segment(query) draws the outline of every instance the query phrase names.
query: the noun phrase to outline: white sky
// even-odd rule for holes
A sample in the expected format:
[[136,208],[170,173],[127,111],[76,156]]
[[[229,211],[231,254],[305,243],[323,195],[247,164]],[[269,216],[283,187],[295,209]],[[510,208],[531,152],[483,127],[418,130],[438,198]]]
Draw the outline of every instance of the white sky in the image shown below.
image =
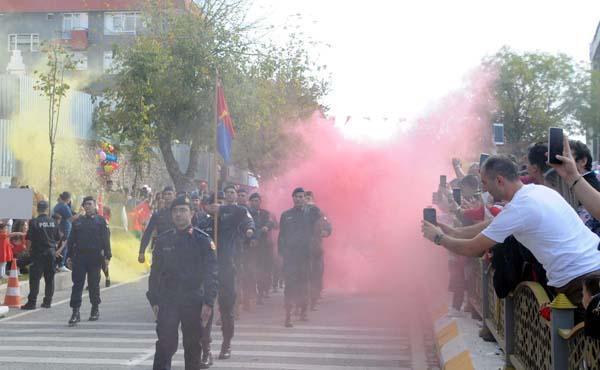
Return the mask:
[[[345,0],[254,0],[254,11],[265,18],[265,22],[280,25],[288,23],[301,25],[301,30],[315,39],[333,46],[314,51],[322,63],[327,65],[332,78],[332,91],[325,101],[331,106],[331,114],[340,118],[349,115],[356,117],[389,117],[394,120],[401,118],[412,119],[446,93],[461,86],[462,78],[478,64],[483,56],[492,54],[504,45],[523,51],[564,52],[579,61],[588,62],[590,45],[600,18],[600,0],[492,0],[416,0],[412,1],[376,0],[367,1]],[[299,22],[293,15],[297,13],[303,14]]]

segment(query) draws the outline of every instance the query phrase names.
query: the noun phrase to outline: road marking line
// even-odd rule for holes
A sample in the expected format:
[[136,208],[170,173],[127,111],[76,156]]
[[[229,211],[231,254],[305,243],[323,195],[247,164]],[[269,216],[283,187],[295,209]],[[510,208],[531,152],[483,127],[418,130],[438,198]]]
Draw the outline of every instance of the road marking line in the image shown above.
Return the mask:
[[[116,284],[109,287],[101,288],[100,291],[102,292],[117,288],[126,285],[131,284],[146,278],[150,274],[146,274],[139,277],[129,281]],[[30,310],[4,318],[0,319],[0,323],[4,323],[8,321],[16,319],[33,313],[42,310],[42,307],[34,310]],[[53,307],[69,302],[70,302],[70,298],[53,303],[52,306]],[[88,297],[89,293],[82,294],[82,298]]]
[[[271,341],[240,340],[234,340],[235,345],[248,345],[261,346],[259,345],[269,346],[319,348],[334,348],[357,349],[397,349],[403,346],[400,344],[370,344],[340,343],[316,342]],[[121,338],[99,337],[62,337],[54,336],[50,337],[30,336],[0,336],[0,343],[7,342],[25,341],[29,343],[34,342],[70,342],[93,343],[154,343],[156,338]]]
[[[346,370],[350,369],[363,370],[409,370],[396,367],[386,366],[372,366],[368,367],[362,366],[355,366],[315,365],[311,364],[307,365],[299,364],[269,363],[253,363],[245,362],[217,361],[213,366],[216,368],[231,368],[254,369],[268,369],[291,370]],[[106,358],[63,358],[41,357],[31,357],[25,358],[13,356],[0,356],[0,362],[13,363],[32,363],[39,364],[43,363],[60,364],[98,365],[129,366],[129,360],[118,360]],[[148,366],[152,366],[153,361],[144,361],[138,365]],[[184,361],[173,361],[172,364],[178,366],[184,365]]]
[[[71,346],[67,347],[53,346],[15,345],[3,346],[0,348],[0,352],[9,351],[30,351],[30,353],[41,352],[66,353],[90,353],[139,354],[139,355],[128,361],[130,366],[135,366],[147,360],[154,355],[155,347],[147,348],[141,355],[142,348],[105,347],[75,347]],[[330,359],[353,360],[388,361],[403,361],[410,360],[410,356],[391,354],[355,354],[333,353],[297,352],[265,351],[253,351],[235,350],[235,356],[268,357]],[[177,352],[178,356],[183,354],[183,349],[180,348]]]
[[[387,332],[397,334],[399,330],[404,328],[393,329],[377,327],[372,328],[364,327],[334,326],[314,326],[297,324],[294,328],[294,330],[319,330],[369,332]],[[144,322],[117,322],[103,321],[100,323],[92,323],[82,322],[77,325],[81,326],[126,326],[155,328],[156,323]],[[9,325],[34,325],[38,326],[49,325],[63,325],[57,322],[41,321],[4,322],[6,320],[0,320],[0,327],[4,324]],[[289,330],[280,325],[240,324],[236,323],[236,328],[248,328]]]
[[[235,334],[240,337],[264,337],[287,338],[331,339],[342,340],[361,340],[391,342],[408,342],[408,338],[397,336],[393,337],[364,335],[360,335],[356,334],[352,335],[324,334],[298,333],[293,332],[285,333],[278,333],[239,331]],[[151,336],[156,335],[156,331],[152,330],[131,330],[115,329],[73,328],[62,332],[68,334],[72,333],[77,334],[99,334],[122,335],[138,335]],[[12,334],[29,334],[27,333],[40,334],[55,333],[57,329],[51,328],[46,328],[40,329],[36,328],[26,329],[3,329],[1,333]],[[215,332],[214,336],[218,336],[218,332]]]

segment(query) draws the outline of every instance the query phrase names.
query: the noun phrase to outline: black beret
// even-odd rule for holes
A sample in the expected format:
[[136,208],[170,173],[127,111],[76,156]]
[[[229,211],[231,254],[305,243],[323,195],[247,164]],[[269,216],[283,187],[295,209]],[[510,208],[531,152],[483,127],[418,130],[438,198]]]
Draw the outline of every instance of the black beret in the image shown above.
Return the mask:
[[199,196],[198,192],[195,191],[191,193],[190,198],[193,199],[200,199],[200,194]]
[[170,210],[171,209],[172,211],[175,207],[180,206],[188,206],[191,210],[191,206],[190,199],[186,196],[178,196],[171,204]]
[[42,200],[37,203],[37,210],[40,211],[47,210],[49,207],[49,203],[47,201],[43,200]]
[[173,192],[175,191],[173,187],[171,186],[167,186],[163,189],[163,193],[164,192],[170,191]]
[[223,200],[225,197],[225,195],[223,191],[219,191],[217,194],[217,199],[219,200]]
[[249,198],[250,200],[257,199],[261,199],[261,197],[259,193],[255,192],[256,193],[251,194]]
[[294,196],[298,193],[305,193],[304,189],[301,187],[299,187],[295,189],[294,190],[292,194],[292,196]]
[[248,191],[244,188],[240,188],[236,191],[239,193],[246,193],[247,195]]

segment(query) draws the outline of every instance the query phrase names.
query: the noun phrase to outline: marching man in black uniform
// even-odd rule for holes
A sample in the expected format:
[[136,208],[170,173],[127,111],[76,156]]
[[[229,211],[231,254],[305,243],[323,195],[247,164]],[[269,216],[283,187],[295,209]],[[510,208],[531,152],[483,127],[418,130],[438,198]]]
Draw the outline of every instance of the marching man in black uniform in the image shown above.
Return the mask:
[[221,315],[223,340],[219,359],[229,359],[231,356],[231,342],[234,335],[234,326],[235,314],[234,310],[236,302],[236,261],[239,256],[239,251],[236,247],[236,242],[240,237],[249,240],[253,237],[255,226],[252,218],[246,208],[235,204],[237,194],[234,186],[227,186],[225,189],[225,205],[218,206],[214,205],[212,206],[218,215],[218,236],[217,240],[218,248],[219,278],[219,292],[218,299],[220,315]]
[[148,222],[148,224],[144,231],[141,239],[138,260],[139,263],[145,263],[145,252],[148,245],[154,236],[155,237],[168,230],[174,228],[173,222],[171,216],[170,207],[171,203],[175,197],[175,191],[172,186],[168,186],[163,189],[162,195],[165,202],[165,208],[158,211],[153,214]]
[[257,275],[256,277],[258,292],[257,304],[262,305],[263,299],[269,297],[268,293],[272,283],[274,258],[273,253],[273,242],[271,236],[271,232],[277,225],[270,212],[261,207],[261,197],[259,193],[253,193],[250,197],[250,213],[255,223],[256,231],[255,238],[252,242],[255,259],[252,261],[255,265],[254,269]]
[[80,320],[80,308],[82,301],[82,294],[86,277],[87,276],[89,291],[89,296],[92,307],[89,321],[95,321],[99,320],[100,288],[100,275],[103,263],[108,267],[111,256],[110,233],[106,220],[97,214],[94,197],[88,196],[83,199],[82,205],[85,211],[85,215],[78,218],[73,222],[72,229],[68,242],[67,264],[72,271],[72,278],[73,284],[70,302],[73,312],[69,322],[70,327],[76,325]]
[[176,353],[178,345],[178,332],[180,324],[183,338],[185,370],[195,370],[209,367],[202,360],[201,338],[211,316],[218,289],[218,268],[215,245],[207,234],[191,225],[192,213],[189,198],[179,197],[172,203],[170,208],[175,228],[160,234],[155,242],[147,296],[157,318],[157,339],[153,370],[170,370],[172,357]]
[[28,298],[28,302],[20,308],[28,311],[36,308],[37,297],[39,292],[39,285],[42,275],[45,281],[45,295],[41,307],[46,308],[50,308],[54,290],[54,279],[55,271],[54,260],[57,244],[60,239],[58,226],[52,218],[48,216],[49,203],[45,201],[39,201],[37,205],[38,217],[30,221],[27,236],[27,242],[31,257],[32,262],[30,266],[29,277],[30,292]]
[[320,218],[320,213],[315,212],[312,208],[306,207],[304,189],[296,188],[292,193],[294,207],[282,213],[280,223],[280,229],[278,241],[278,250],[283,259],[283,273],[285,281],[284,300],[286,314],[285,319],[285,327],[292,327],[291,316],[293,305],[300,309],[300,321],[307,321],[307,310],[309,298],[309,279],[312,248],[317,224]]

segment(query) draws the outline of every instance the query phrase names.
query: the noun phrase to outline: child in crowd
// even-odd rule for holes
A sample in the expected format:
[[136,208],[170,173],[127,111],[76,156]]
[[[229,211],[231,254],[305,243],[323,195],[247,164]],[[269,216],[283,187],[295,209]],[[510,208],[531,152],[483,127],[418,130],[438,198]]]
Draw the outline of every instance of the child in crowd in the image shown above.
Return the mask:
[[12,250],[13,257],[17,260],[17,266],[21,273],[27,273],[27,267],[30,262],[29,253],[27,249],[26,238],[29,226],[28,222],[23,220],[18,220],[13,225],[13,231],[10,235],[9,239]]
[[12,249],[9,242],[9,235],[7,227],[7,223],[5,220],[1,220],[0,223],[0,278],[4,278],[6,275],[6,268],[7,262],[12,261],[13,258]]

